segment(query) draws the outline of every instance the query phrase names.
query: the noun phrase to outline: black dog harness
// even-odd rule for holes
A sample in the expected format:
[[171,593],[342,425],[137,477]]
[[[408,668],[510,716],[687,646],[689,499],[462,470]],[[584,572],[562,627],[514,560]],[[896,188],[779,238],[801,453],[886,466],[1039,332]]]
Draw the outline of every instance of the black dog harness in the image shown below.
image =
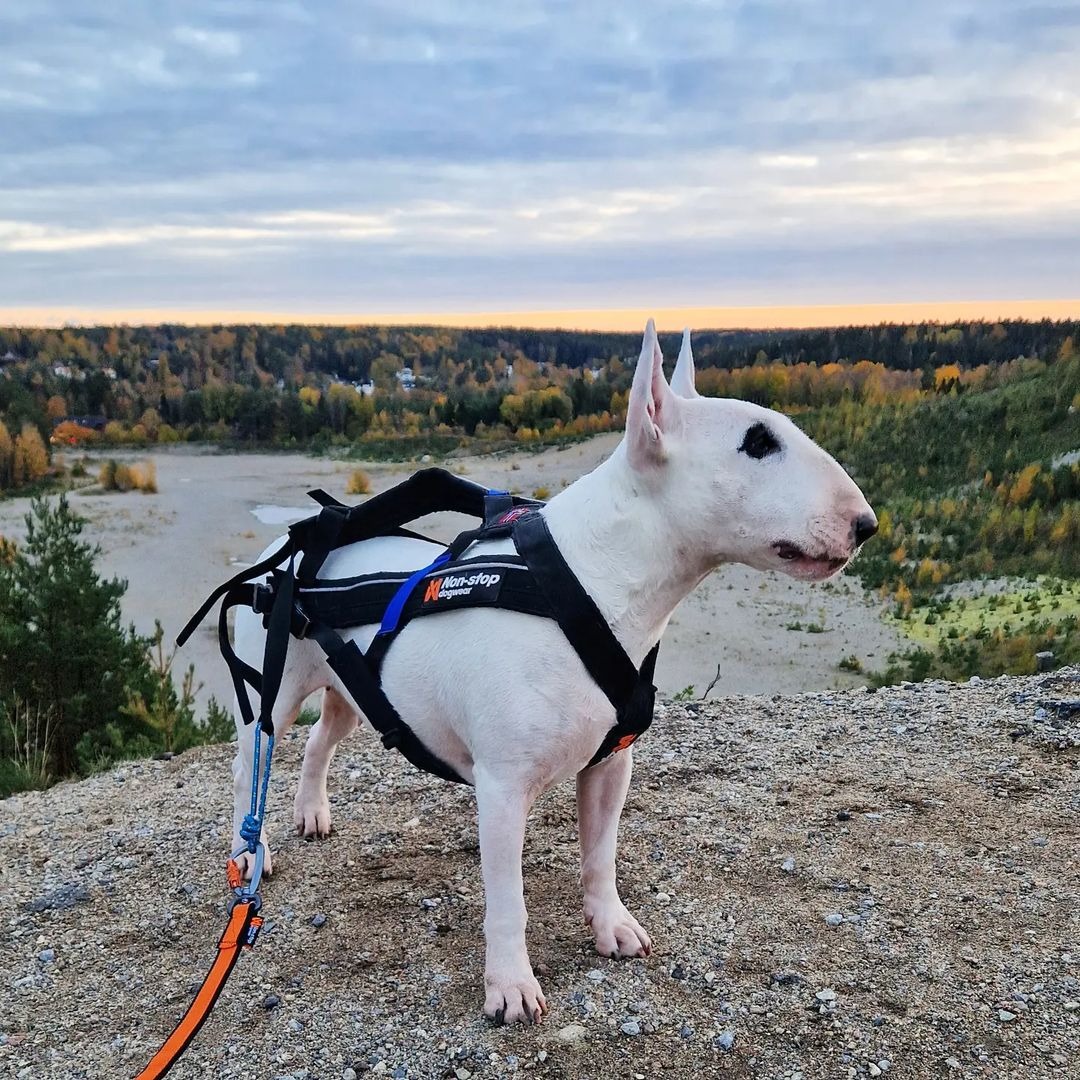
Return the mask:
[[[290,637],[315,640],[352,699],[381,735],[384,746],[397,748],[417,767],[451,781],[466,782],[457,772],[430,752],[401,718],[381,688],[382,662],[396,637],[412,618],[469,607],[496,607],[555,620],[592,677],[616,710],[616,721],[589,762],[590,767],[631,744],[651,723],[656,692],[652,680],[659,643],[648,653],[639,671],[628,657],[590,596],[566,564],[539,510],[543,504],[485,488],[440,469],[426,469],[360,505],[348,508],[320,490],[309,493],[322,507],[318,514],[291,525],[287,540],[269,556],[216,588],[183,629],[176,642],[181,646],[220,598],[219,644],[231,674],[245,725],[255,721],[247,687],[260,695],[259,725],[273,735],[272,710],[281,683]],[[461,533],[432,563],[412,573],[377,573],[335,581],[318,576],[325,560],[335,549],[378,536],[406,536],[426,540],[403,527],[417,518],[440,511],[456,511],[481,519],[480,527]],[[236,605],[249,606],[262,615],[267,632],[261,673],[238,657],[229,642],[226,613]],[[366,653],[337,631],[377,623],[380,627]],[[517,554],[467,555],[475,542],[511,538]]]

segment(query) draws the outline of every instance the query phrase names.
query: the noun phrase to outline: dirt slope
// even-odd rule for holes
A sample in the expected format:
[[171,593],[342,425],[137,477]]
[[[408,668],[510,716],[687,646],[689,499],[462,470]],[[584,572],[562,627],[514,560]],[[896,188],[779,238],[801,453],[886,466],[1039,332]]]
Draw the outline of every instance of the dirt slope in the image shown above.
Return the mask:
[[[270,797],[278,873],[265,891],[268,932],[241,962],[213,1016],[173,1075],[243,1078],[485,1077],[527,1072],[546,1078],[688,1076],[793,1078],[1062,1077],[1080,1075],[1080,748],[1080,670],[1036,678],[780,698],[748,698],[663,707],[641,748],[621,837],[623,897],[653,935],[657,951],[648,962],[617,963],[594,956],[579,914],[572,790],[556,791],[534,813],[526,854],[530,947],[552,1010],[540,1029],[494,1029],[480,1018],[482,896],[470,792],[420,776],[370,738],[356,737],[343,746],[331,774],[337,834],[325,844],[303,844],[287,828],[304,733],[291,736],[281,750]],[[0,909],[7,931],[0,943],[0,1074],[18,1077],[133,1076],[172,1026],[210,960],[223,919],[222,853],[229,811],[229,748],[218,746],[163,762],[136,762],[110,773],[0,803]]]

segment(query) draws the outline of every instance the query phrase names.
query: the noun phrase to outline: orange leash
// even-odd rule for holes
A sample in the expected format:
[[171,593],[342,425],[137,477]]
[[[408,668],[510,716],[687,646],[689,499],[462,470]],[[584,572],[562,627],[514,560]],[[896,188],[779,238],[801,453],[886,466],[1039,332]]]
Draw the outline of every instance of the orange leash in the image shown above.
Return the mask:
[[[166,1041],[135,1080],[156,1080],[167,1073],[186,1049],[207,1018],[239,958],[242,948],[253,945],[263,922],[258,913],[262,903],[256,893],[248,897],[240,896],[230,910],[228,923],[218,943],[218,953],[203,983],[191,1004]],[[233,878],[233,866],[229,876]]]

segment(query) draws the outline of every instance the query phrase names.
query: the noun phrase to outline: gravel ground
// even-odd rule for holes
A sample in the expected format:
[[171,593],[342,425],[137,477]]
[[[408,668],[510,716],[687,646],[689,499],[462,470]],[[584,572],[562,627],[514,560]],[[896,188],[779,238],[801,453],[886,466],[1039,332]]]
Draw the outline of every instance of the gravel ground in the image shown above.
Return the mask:
[[[891,689],[664,705],[641,748],[621,834],[622,896],[654,937],[649,961],[615,962],[595,956],[580,917],[572,789],[555,791],[536,808],[525,851],[530,947],[552,1010],[539,1029],[496,1029],[481,1019],[482,905],[475,823],[469,790],[427,779],[365,737],[344,743],[331,773],[337,833],[325,843],[303,844],[287,831],[304,733],[292,735],[281,748],[271,795],[277,873],[264,892],[269,925],[255,950],[243,957],[213,1015],[172,1075],[248,1078],[487,1077],[526,1072],[553,1078],[704,1076],[780,1078],[1075,1077],[1080,1073],[1080,884],[1075,858],[1080,830],[1080,668],[1047,676]],[[8,931],[0,943],[0,1074],[15,1077],[132,1077],[170,1030],[208,965],[224,919],[221,851],[228,830],[230,750],[214,746],[167,761],[147,761],[0,803],[0,910]]]

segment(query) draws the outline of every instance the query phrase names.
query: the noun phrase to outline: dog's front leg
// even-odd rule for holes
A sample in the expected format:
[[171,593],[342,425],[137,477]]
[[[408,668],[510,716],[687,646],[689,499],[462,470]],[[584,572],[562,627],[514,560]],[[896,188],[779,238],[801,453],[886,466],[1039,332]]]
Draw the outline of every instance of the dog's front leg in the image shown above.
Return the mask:
[[593,932],[597,951],[604,956],[621,957],[648,956],[651,950],[651,939],[623,904],[617,892],[615,863],[618,827],[632,772],[632,749],[626,748],[596,766],[581,771],[577,778],[578,823],[581,848],[581,874],[584,896],[584,915]]
[[542,990],[533,974],[525,939],[527,916],[523,895],[522,858],[525,826],[533,798],[523,786],[493,779],[478,772],[475,784],[479,821],[479,834],[486,909],[484,925],[486,945],[484,1014],[497,1022],[539,1022],[547,1007]]

